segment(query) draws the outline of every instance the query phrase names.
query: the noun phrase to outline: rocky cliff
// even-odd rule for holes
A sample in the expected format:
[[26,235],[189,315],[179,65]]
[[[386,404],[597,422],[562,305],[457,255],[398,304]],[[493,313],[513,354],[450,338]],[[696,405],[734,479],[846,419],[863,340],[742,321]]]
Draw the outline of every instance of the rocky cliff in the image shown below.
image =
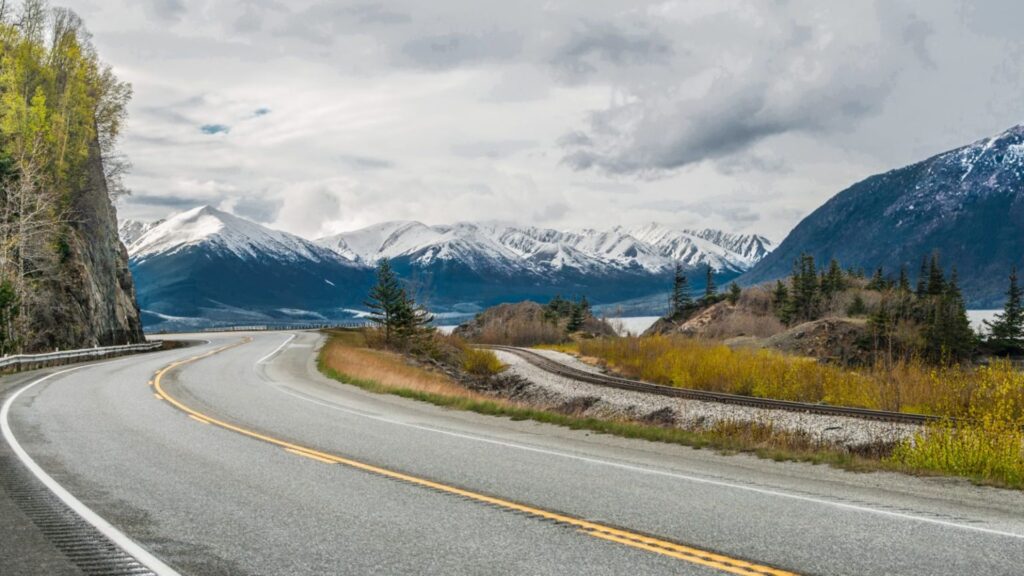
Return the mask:
[[24,344],[26,351],[43,351],[136,343],[144,341],[133,281],[129,271],[127,251],[119,239],[116,212],[109,195],[98,148],[95,144],[91,150],[88,170],[84,185],[70,194],[70,221],[63,239],[64,248],[58,273],[40,283],[29,308],[32,339]]

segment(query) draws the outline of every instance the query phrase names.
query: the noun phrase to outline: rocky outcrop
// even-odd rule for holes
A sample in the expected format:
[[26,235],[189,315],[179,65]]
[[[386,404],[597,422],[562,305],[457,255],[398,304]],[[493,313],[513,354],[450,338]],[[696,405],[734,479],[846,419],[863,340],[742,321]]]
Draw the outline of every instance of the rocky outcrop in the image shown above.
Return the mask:
[[[503,304],[490,308],[479,314],[472,320],[456,328],[454,334],[472,342],[521,346],[562,343],[570,338],[566,330],[567,318],[552,318],[544,306],[532,301],[525,301],[517,303]],[[614,329],[605,321],[589,316],[583,322],[581,329],[572,335],[577,337],[616,336]]]
[[29,339],[25,344],[26,351],[42,351],[135,343],[144,341],[133,281],[128,266],[128,254],[118,235],[116,212],[109,196],[98,147],[93,144],[85,185],[70,194],[70,222],[62,240],[62,255],[57,273],[40,282],[29,309],[30,319]]

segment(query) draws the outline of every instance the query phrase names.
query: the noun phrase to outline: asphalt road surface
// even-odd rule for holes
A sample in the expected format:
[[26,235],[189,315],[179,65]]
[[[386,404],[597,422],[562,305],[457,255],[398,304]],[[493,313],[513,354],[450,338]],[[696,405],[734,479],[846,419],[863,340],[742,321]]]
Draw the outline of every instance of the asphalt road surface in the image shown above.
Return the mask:
[[[601,435],[450,410],[400,398],[369,393],[322,378],[314,364],[318,333],[204,334],[209,344],[106,361],[55,375],[21,393],[9,406],[9,429],[26,453],[62,487],[132,541],[180,574],[206,575],[229,574],[769,574],[773,573],[877,575],[1024,574],[1024,495],[945,479],[850,473],[819,466],[775,462]],[[33,380],[20,374],[17,387]]]

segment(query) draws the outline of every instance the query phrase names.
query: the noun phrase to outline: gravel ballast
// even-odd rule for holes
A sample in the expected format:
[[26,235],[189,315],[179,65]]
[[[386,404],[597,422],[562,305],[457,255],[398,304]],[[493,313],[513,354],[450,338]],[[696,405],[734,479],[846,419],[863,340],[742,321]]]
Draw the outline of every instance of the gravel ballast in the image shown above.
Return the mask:
[[[537,368],[518,356],[497,349],[498,358],[508,366],[508,373],[531,383],[532,389],[519,392],[520,399],[543,405],[572,409],[583,416],[591,417],[645,421],[687,429],[705,429],[719,422],[766,424],[780,430],[807,434],[815,442],[854,450],[881,444],[891,444],[911,437],[921,429],[916,425],[882,422],[854,418],[776,410],[669,397],[641,392],[605,387],[559,376]],[[533,350],[549,358],[575,368],[601,374],[600,369],[567,354],[549,350]]]

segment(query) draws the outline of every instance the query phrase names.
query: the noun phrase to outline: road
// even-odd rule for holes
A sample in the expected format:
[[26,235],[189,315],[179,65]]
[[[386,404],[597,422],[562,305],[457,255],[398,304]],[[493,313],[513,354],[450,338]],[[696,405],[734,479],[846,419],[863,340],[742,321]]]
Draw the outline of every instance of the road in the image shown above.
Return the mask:
[[877,575],[906,574],[1020,574],[1024,565],[1024,495],[945,479],[923,479],[890,474],[855,474],[823,467],[734,456],[448,410],[397,397],[372,394],[322,378],[312,362],[319,335],[303,332],[212,335],[208,344],[97,363],[51,377],[21,393],[9,407],[9,428],[25,451],[62,487],[148,552],[182,574],[672,574],[773,573]]

